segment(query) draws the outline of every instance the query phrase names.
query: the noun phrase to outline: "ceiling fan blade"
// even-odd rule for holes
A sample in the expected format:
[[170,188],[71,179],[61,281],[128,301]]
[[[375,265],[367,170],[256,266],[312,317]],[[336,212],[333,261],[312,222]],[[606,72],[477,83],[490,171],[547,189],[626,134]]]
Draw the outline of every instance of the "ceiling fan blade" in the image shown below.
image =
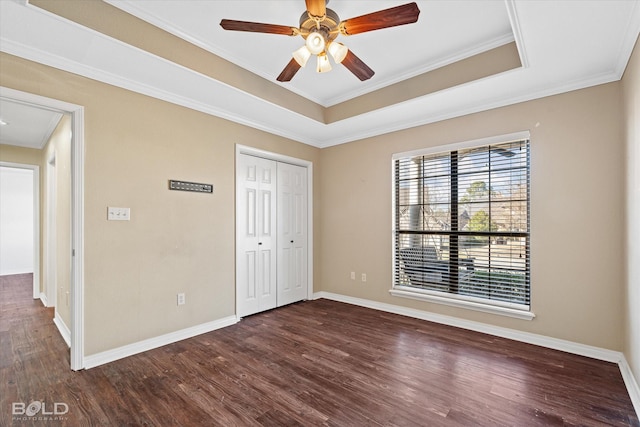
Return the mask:
[[307,12],[311,15],[317,17],[322,17],[326,15],[326,0],[306,0]]
[[222,19],[220,23],[223,29],[227,30],[240,31],[264,33],[293,36],[297,34],[296,28],[280,25],[260,23],[225,19]]
[[291,60],[283,70],[277,78],[277,81],[283,82],[287,82],[291,80],[295,75],[301,67],[295,59],[291,59]]
[[416,3],[414,2],[403,5],[379,11],[342,21],[340,25],[341,32],[345,35],[352,35],[375,30],[396,26],[408,24],[417,22],[420,11]]
[[349,50],[345,58],[341,63],[348,69],[357,77],[362,81],[368,80],[370,78],[376,73],[369,67],[358,57],[350,50]]

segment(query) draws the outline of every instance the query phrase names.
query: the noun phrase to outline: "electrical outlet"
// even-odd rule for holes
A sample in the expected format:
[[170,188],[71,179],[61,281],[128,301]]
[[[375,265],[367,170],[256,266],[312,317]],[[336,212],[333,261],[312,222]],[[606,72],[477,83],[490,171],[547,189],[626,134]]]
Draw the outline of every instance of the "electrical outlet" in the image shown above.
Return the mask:
[[362,273],[361,278],[362,282],[366,282],[367,281],[367,277],[366,273]]
[[187,302],[186,301],[185,293],[178,293],[177,296],[177,305],[183,305]]
[[351,272],[350,275],[351,280],[355,280],[356,278],[356,274],[355,272]]

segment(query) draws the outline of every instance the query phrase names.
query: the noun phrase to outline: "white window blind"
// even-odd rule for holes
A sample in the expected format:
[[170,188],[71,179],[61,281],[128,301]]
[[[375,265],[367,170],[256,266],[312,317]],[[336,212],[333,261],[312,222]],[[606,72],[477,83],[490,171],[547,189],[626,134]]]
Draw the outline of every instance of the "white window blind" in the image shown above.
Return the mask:
[[395,178],[394,234],[395,238],[394,271],[394,289],[427,293],[529,311],[530,305],[530,224],[529,215],[530,169],[529,139],[519,139],[511,141],[432,154],[412,155],[396,158],[394,162]]

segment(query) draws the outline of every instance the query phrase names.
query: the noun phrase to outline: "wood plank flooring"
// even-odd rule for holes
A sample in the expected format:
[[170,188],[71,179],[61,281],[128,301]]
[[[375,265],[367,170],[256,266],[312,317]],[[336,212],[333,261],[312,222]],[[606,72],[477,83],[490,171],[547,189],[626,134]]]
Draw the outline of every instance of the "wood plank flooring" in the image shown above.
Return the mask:
[[[74,372],[69,369],[69,351],[52,322],[53,312],[31,298],[31,275],[0,277],[0,425],[125,426],[129,425],[174,426],[530,426],[579,425],[640,426],[617,365],[481,334],[326,300],[303,302],[246,318],[236,325],[85,371]],[[44,420],[12,415],[12,402],[45,401],[46,411],[52,412],[55,401],[68,404],[67,414],[46,416]]]

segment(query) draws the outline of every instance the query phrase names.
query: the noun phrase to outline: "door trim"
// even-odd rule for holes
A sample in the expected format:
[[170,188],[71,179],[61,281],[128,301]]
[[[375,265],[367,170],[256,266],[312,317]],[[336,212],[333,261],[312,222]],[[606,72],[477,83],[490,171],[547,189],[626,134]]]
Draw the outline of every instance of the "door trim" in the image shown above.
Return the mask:
[[0,166],[3,167],[19,169],[27,169],[32,171],[33,185],[33,270],[33,298],[36,299],[40,298],[40,181],[39,174],[40,168],[38,165],[34,165],[0,161]]
[[[247,146],[236,144],[235,169],[237,172],[238,166],[239,155],[244,154],[262,158],[304,167],[307,169],[307,230],[308,234],[307,247],[307,299],[312,299],[313,295],[313,163],[309,161],[263,150]],[[237,287],[237,276],[236,279],[235,287],[236,291],[236,304],[235,311],[237,319],[240,320],[239,311],[239,307]],[[238,241],[237,224],[236,226],[236,240],[235,244],[237,248]],[[237,218],[237,199],[235,205],[235,218]],[[237,189],[237,182],[235,182],[235,188]],[[237,259],[235,262],[237,267]]]
[[43,214],[46,226],[45,246],[43,247],[43,251],[45,262],[44,274],[46,286],[43,290],[41,298],[47,307],[57,307],[57,238],[57,224],[56,220],[57,198],[57,178],[56,174],[57,170],[55,164],[56,160],[55,153],[52,153],[51,157],[45,160],[45,174],[46,178],[45,201],[46,210]]
[[71,328],[70,364],[71,370],[79,370],[84,368],[84,165],[85,161],[84,120],[84,107],[55,99],[0,86],[0,97],[57,111],[70,114],[72,119],[71,158],[72,204],[71,214],[72,218],[72,260],[71,283]]

